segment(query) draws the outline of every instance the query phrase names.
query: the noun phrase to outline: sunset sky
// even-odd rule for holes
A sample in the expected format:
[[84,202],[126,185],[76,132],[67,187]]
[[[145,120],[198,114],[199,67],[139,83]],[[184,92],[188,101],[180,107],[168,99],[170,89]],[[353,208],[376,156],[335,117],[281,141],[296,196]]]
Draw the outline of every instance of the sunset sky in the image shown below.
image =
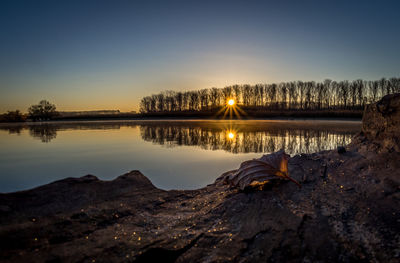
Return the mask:
[[400,77],[400,1],[216,1],[36,1],[3,0],[0,4],[0,112],[18,109],[25,111],[31,105],[42,99],[46,99],[56,104],[59,110],[82,110],[119,109],[123,111],[137,110],[141,97],[165,90],[190,90],[246,83],[253,84],[298,80],[349,79],[378,79],[382,77]]

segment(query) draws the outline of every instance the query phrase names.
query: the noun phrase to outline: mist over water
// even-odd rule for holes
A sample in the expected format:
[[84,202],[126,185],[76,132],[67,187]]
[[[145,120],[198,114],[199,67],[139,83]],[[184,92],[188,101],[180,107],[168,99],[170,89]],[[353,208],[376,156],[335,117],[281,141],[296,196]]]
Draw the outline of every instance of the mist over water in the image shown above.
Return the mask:
[[260,157],[261,154],[268,153],[283,149],[291,155],[329,150],[350,143],[352,137],[361,129],[361,121],[301,121],[261,120],[209,121],[185,120],[183,121],[123,121],[44,123],[44,124],[0,126],[0,172],[0,192],[8,192],[26,189],[68,177],[79,177],[88,174],[93,174],[104,180],[111,180],[120,175],[131,170],[139,170],[145,175],[158,187],[165,189],[190,189],[199,188],[211,183],[223,172],[237,168],[242,161]]

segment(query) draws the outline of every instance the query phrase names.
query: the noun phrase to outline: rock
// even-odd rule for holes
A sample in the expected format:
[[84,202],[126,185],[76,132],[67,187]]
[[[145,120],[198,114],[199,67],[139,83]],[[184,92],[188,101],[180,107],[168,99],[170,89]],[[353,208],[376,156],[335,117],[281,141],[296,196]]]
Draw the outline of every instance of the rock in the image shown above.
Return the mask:
[[365,137],[372,142],[376,143],[382,147],[388,149],[393,149],[400,152],[400,93],[395,94],[387,95],[377,102],[377,103],[366,106],[363,117],[362,131]]
[[242,163],[238,169],[222,174],[221,177],[216,179],[216,183],[221,181],[233,187],[238,187],[241,191],[246,189],[251,190],[257,189],[261,190],[268,184],[275,180],[289,180],[295,183],[300,187],[302,186],[288,175],[288,161],[290,156],[284,152],[284,149],[277,152],[265,155],[258,159],[249,160]]
[[222,178],[202,189],[182,191],[166,191],[156,188],[140,171],[133,171],[110,181],[102,181],[93,176],[65,179],[30,190],[0,195],[0,257],[2,262],[327,262],[399,262],[400,227],[399,223],[400,191],[400,154],[396,147],[396,137],[400,128],[396,118],[399,111],[398,96],[384,97],[383,102],[367,107],[366,113],[371,119],[364,119],[363,131],[347,149],[346,154],[338,154],[337,150],[293,156],[288,163],[288,174],[303,185],[301,189],[292,183],[269,184],[263,191],[243,192],[222,183]]

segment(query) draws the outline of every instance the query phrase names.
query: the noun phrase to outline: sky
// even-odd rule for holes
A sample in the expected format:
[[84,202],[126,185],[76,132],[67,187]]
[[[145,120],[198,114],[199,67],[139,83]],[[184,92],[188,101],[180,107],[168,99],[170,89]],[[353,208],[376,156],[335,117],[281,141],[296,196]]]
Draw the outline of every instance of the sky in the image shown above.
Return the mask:
[[2,0],[0,4],[0,112],[19,109],[23,111],[44,98],[55,104],[61,111],[115,109],[126,111],[138,110],[141,97],[167,90],[181,91],[241,84],[272,83],[299,80],[322,80],[329,78],[334,80],[377,79],[384,77],[399,77],[400,67],[400,15],[400,1],[327,1],[323,0],[309,1],[253,1],[249,0],[237,1],[199,1],[156,1],[80,0],[36,1]]

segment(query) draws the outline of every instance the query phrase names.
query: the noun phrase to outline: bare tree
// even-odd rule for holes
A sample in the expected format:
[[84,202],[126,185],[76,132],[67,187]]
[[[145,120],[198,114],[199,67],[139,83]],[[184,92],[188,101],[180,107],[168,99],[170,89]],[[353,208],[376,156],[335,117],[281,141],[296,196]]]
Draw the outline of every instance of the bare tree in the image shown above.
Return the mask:
[[233,85],[233,88],[232,86],[235,96],[235,98],[238,104],[242,103],[241,102],[241,87],[238,85]]
[[209,94],[208,89],[202,89],[200,92],[200,99],[201,109],[206,109],[208,108],[208,104]]
[[210,100],[212,107],[217,107],[219,103],[219,98],[220,90],[214,87],[213,87],[210,92]]

